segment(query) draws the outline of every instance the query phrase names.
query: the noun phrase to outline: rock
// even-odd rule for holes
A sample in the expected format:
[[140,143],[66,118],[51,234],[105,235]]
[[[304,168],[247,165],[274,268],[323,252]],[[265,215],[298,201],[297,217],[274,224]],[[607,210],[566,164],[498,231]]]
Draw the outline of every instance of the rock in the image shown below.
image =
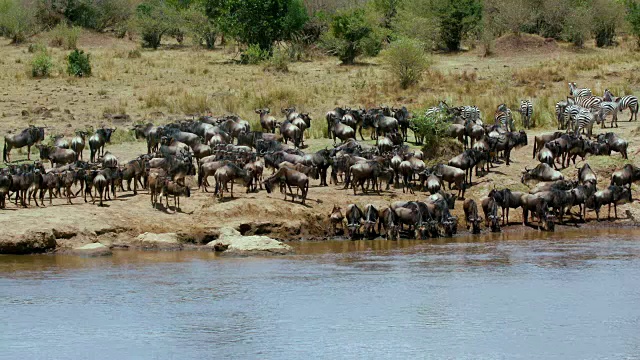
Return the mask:
[[239,231],[231,228],[224,228],[220,230],[220,235],[218,239],[205,245],[225,255],[239,256],[260,255],[283,255],[293,253],[293,249],[288,245],[266,236],[242,236]]
[[174,250],[178,250],[182,248],[182,244],[180,242],[178,234],[174,233],[163,233],[159,234],[146,232],[137,237],[134,245],[136,245],[144,249]]
[[0,236],[0,254],[23,254],[42,253],[54,250],[56,246],[56,241],[53,233],[50,229],[49,231],[29,231],[22,235],[8,234]]
[[112,251],[106,246],[100,243],[90,243],[88,244],[74,248],[72,252],[77,255],[93,257],[102,256],[107,256],[112,255]]
[[28,117],[30,115],[29,111],[25,110],[22,110],[21,115],[24,117]]

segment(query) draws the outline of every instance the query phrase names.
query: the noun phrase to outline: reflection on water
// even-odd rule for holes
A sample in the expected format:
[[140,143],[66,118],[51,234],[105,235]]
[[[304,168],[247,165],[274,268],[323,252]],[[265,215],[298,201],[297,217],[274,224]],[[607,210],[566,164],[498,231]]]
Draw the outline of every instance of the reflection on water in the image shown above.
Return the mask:
[[165,359],[220,358],[298,359],[302,357],[321,358],[579,358],[634,358],[640,354],[640,286],[640,241],[635,230],[620,229],[597,232],[574,231],[558,234],[502,234],[428,242],[342,241],[294,244],[299,255],[281,258],[225,259],[208,252],[117,252],[110,258],[85,258],[70,256],[0,256],[0,358],[16,359],[103,358],[158,358]]

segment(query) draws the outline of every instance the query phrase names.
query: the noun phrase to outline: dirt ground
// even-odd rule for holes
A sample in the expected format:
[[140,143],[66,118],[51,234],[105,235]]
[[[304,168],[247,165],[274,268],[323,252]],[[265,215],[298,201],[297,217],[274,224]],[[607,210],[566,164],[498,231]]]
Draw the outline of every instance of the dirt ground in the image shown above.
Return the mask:
[[[265,86],[276,88],[282,78],[328,76],[341,91],[325,87],[327,82],[311,82],[307,88],[281,94],[268,104],[276,106],[309,101],[313,118],[322,119],[324,111],[336,105],[364,103],[354,84],[360,75],[366,77],[379,70],[373,65],[361,69],[336,67],[334,58],[293,65],[294,74],[282,75],[266,74],[260,69],[222,63],[224,49],[216,55],[201,52],[194,55],[186,50],[163,50],[156,53],[143,53],[142,59],[127,59],[127,51],[135,48],[135,43],[97,36],[91,35],[82,37],[81,44],[97,54],[95,77],[86,82],[61,75],[50,79],[29,79],[24,74],[25,63],[30,56],[24,48],[0,45],[5,71],[0,77],[0,134],[10,133],[30,123],[49,126],[48,133],[72,134],[74,129],[105,124],[116,125],[122,130],[114,143],[106,147],[123,163],[147,151],[144,142],[135,142],[127,131],[134,122],[151,119],[160,111],[165,122],[189,112],[183,91],[196,89],[213,95],[206,99],[214,105],[208,110],[226,112],[240,105],[225,103],[231,98],[214,95],[223,87],[242,101],[243,93],[254,87],[257,94],[246,95],[249,105],[242,105],[242,112],[257,104]],[[312,181],[306,205],[284,200],[280,193],[267,194],[265,190],[246,194],[243,186],[235,186],[233,199],[216,199],[213,194],[197,190],[193,180],[191,198],[181,200],[181,208],[152,208],[149,195],[143,189],[136,197],[130,192],[118,193],[118,198],[101,207],[76,198],[73,205],[66,205],[64,199],[54,199],[51,207],[47,199],[44,207],[17,208],[13,203],[0,212],[0,226],[8,236],[36,229],[57,229],[60,233],[67,229],[133,237],[144,232],[177,232],[189,235],[196,241],[209,238],[221,227],[235,227],[245,234],[265,234],[287,241],[325,239],[329,232],[328,215],[335,203],[344,209],[350,202],[363,206],[370,203],[381,209],[392,201],[424,199],[428,194],[418,190],[414,196],[396,189],[378,194],[356,195],[341,186],[318,187],[318,181]],[[513,151],[511,166],[500,164],[489,173],[475,178],[466,196],[478,201],[494,187],[527,190],[520,182],[521,170],[538,164],[532,157],[533,136],[553,131],[553,127],[529,132],[529,146]],[[528,66],[544,59],[544,54],[528,55],[520,51],[517,59],[495,58],[483,59],[474,54],[440,57],[436,65],[439,71],[455,73],[485,66],[489,75],[509,66]],[[589,223],[566,226],[627,226],[640,221],[640,206],[636,202],[618,207],[619,221],[595,223],[595,212],[588,212]],[[598,188],[608,186],[611,172],[626,164],[618,153],[608,157],[591,157],[586,160],[599,173]],[[629,157],[635,164],[640,144],[634,141],[639,123],[626,121],[630,115],[626,112],[620,116],[620,128],[614,130],[630,142]],[[439,94],[425,96],[415,89],[417,100],[411,98],[411,89],[394,98],[392,91],[380,85],[378,98],[409,103],[425,103]],[[310,150],[331,146],[331,140],[318,138],[322,131],[315,129],[307,141]],[[503,231],[538,231],[520,226],[521,210],[511,211],[511,224]],[[578,81],[594,83],[594,69],[589,69],[579,73]],[[101,113],[128,113],[130,119],[116,120],[104,118]],[[552,84],[555,94],[563,93],[564,81]],[[573,165],[563,171],[566,177],[575,178],[576,171]],[[462,219],[462,201],[457,201],[454,213]],[[194,74],[189,69],[189,56],[196,58]],[[14,159],[25,159],[26,153],[13,150]],[[481,71],[478,79],[465,79],[470,84],[485,81]],[[631,69],[633,62],[617,64],[620,69]],[[547,44],[553,48],[551,57],[556,58],[561,50]],[[637,89],[637,83],[630,81],[624,87]],[[247,77],[255,77],[255,85],[246,83]],[[112,51],[116,56],[109,59],[103,56]],[[61,57],[63,52],[55,49],[54,56]],[[462,221],[458,231],[467,232]],[[599,79],[596,85],[602,88],[605,81]],[[552,109],[538,109],[548,115]],[[331,95],[321,99],[324,90]],[[485,100],[497,104],[498,98]],[[139,66],[126,65],[135,60]],[[639,196],[634,185],[634,198]],[[162,89],[153,96],[156,87]],[[594,133],[603,132],[598,126]],[[161,99],[154,103],[157,94]],[[178,87],[175,95],[171,89]]]

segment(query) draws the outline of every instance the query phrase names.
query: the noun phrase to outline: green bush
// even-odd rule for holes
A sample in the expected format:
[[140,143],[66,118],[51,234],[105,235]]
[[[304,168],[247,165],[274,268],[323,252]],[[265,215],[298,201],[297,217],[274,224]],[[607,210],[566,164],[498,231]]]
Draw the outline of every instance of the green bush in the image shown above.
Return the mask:
[[262,50],[259,45],[255,44],[249,46],[241,55],[241,63],[244,64],[254,65],[259,64],[269,58],[269,52],[266,50]]
[[200,5],[193,5],[182,13],[184,21],[187,26],[195,44],[200,45],[204,44],[207,49],[214,49],[217,35],[219,30],[213,21],[206,16],[205,11]]
[[636,37],[637,44],[640,46],[640,3],[633,0],[625,0],[626,12],[626,19],[630,26],[631,33]]
[[35,78],[41,78],[50,76],[53,65],[52,58],[46,50],[43,50],[36,54],[32,60],[31,65],[31,76]]
[[622,18],[621,14],[625,11],[622,6],[618,1],[602,0],[595,0],[592,4],[593,10],[593,30],[595,37],[597,47],[611,46],[615,44],[616,27]]
[[38,27],[34,13],[28,6],[23,4],[17,0],[0,0],[0,34],[9,38],[13,44],[18,44],[23,42],[31,35],[37,32]]
[[33,43],[29,45],[28,50],[29,53],[36,53],[46,51],[46,46],[41,43]]
[[285,49],[277,49],[273,51],[272,56],[266,61],[265,66],[265,70],[270,70],[282,72],[288,72],[289,59],[289,55]]
[[67,74],[78,77],[86,77],[91,75],[91,67],[89,58],[89,54],[85,54],[82,50],[78,50],[76,49],[69,54],[67,58],[67,64],[68,62],[67,70]]
[[168,6],[166,3],[158,0],[149,0],[151,1],[141,3],[136,10],[135,25],[142,38],[142,43],[143,47],[156,49],[160,46],[163,35],[175,29],[180,20],[177,10]]
[[588,38],[591,31],[593,16],[591,9],[585,6],[577,6],[570,9],[568,14],[566,17],[563,32],[565,38],[577,47],[582,47]]
[[225,14],[219,17],[225,30],[243,44],[252,45],[257,45],[263,50],[270,52],[272,47],[275,42],[288,39],[302,29],[308,18],[302,0],[227,0],[221,11]]
[[68,50],[76,49],[81,30],[79,27],[73,26],[68,26],[63,23],[59,23],[51,32],[52,37],[51,38],[50,45],[56,47],[62,47]]
[[376,38],[373,27],[365,18],[365,14],[363,9],[352,9],[338,12],[334,16],[331,23],[331,31],[324,35],[322,41],[322,46],[326,49],[329,54],[336,56],[345,64],[353,64],[356,58],[366,52],[369,55],[375,55],[377,50],[379,51],[380,40]]
[[398,80],[401,88],[405,89],[412,85],[418,83],[421,78],[423,73],[429,65],[430,61],[425,52],[422,44],[415,40],[409,39],[400,39],[391,43],[388,49],[384,51],[383,55],[386,62],[389,66],[394,78]]
[[478,0],[443,0],[436,2],[436,12],[440,25],[440,34],[441,40],[447,50],[452,51],[458,51],[463,38],[479,25],[482,17],[482,3]]
[[411,126],[413,131],[421,138],[426,153],[430,153],[437,148],[437,146],[441,139],[445,138],[450,124],[448,117],[445,111],[437,112],[429,116],[426,115],[426,109],[425,109],[415,114],[412,120]]

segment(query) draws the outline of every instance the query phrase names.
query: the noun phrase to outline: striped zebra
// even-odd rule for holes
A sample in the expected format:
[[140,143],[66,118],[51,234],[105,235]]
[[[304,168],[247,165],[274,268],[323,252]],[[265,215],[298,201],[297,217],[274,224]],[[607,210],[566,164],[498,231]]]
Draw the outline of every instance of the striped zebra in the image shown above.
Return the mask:
[[613,101],[603,101],[600,106],[598,113],[598,117],[597,121],[602,123],[602,128],[606,128],[606,117],[613,114],[611,121],[611,128],[615,122],[615,127],[618,127],[617,119],[618,107],[618,103]]
[[584,133],[586,129],[586,134],[590,139],[592,135],[593,126],[597,119],[597,113],[592,111],[584,108],[579,110],[579,111],[575,118],[575,135],[578,136],[581,132]]
[[[521,100],[520,104],[520,108],[519,111],[522,117],[523,125],[525,129],[529,129],[531,126],[530,122],[533,114],[533,103],[529,100]],[[533,124],[533,127],[535,127],[535,124]]]
[[564,114],[565,110],[568,105],[569,104],[565,101],[561,101],[556,103],[555,107],[555,111],[556,117],[558,124],[558,130],[564,130],[565,128]]
[[581,110],[583,108],[577,105],[567,105],[564,110],[563,115],[564,125],[567,132],[568,132],[575,129],[575,121],[576,117]]
[[631,114],[629,121],[637,121],[637,118],[639,109],[638,98],[633,95],[627,95],[620,97],[616,97],[608,90],[610,89],[605,89],[605,98],[615,102],[618,103],[618,111],[621,112],[628,108]]
[[592,92],[591,89],[585,88],[577,88],[577,86],[575,82],[571,83],[570,81],[569,86],[569,90],[570,96],[576,97],[591,96],[592,96]]
[[444,111],[448,111],[449,107],[444,100],[441,100],[438,105],[438,106],[431,107],[426,110],[425,115],[426,117],[432,116]]
[[495,121],[495,125],[500,127],[506,131],[511,132],[515,131],[515,128],[513,124],[513,120],[511,110],[504,104],[500,104],[497,109],[494,116]]
[[476,106],[463,106],[462,109],[462,118],[464,119],[465,123],[469,120],[474,122],[476,124],[481,117],[480,109]]
[[571,105],[578,105],[584,108],[591,109],[597,109],[602,101],[603,99],[599,97],[593,96],[577,96],[575,97],[571,97],[567,98],[567,102]]

